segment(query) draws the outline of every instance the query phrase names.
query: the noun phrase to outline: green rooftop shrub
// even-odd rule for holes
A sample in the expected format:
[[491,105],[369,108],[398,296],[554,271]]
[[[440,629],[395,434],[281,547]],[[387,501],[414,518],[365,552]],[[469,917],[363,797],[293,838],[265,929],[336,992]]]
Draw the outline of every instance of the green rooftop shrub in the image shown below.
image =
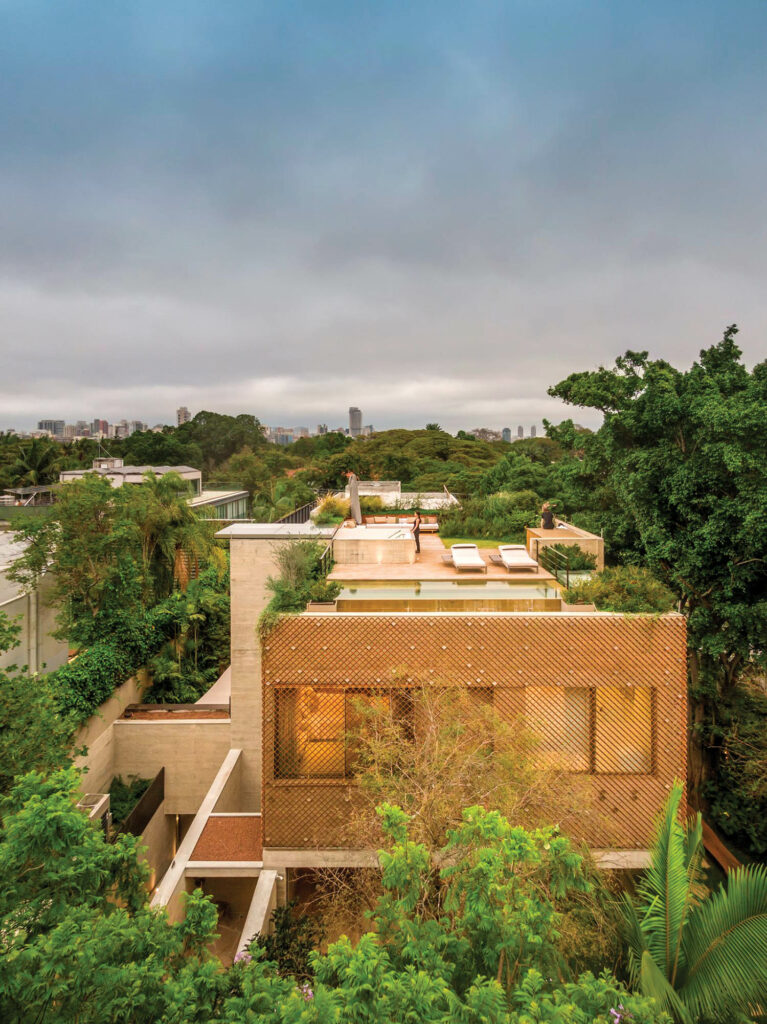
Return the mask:
[[636,566],[615,566],[595,574],[588,580],[578,583],[565,592],[565,599],[569,604],[592,603],[600,610],[621,613],[662,613],[674,610],[676,603],[674,595],[647,569]]

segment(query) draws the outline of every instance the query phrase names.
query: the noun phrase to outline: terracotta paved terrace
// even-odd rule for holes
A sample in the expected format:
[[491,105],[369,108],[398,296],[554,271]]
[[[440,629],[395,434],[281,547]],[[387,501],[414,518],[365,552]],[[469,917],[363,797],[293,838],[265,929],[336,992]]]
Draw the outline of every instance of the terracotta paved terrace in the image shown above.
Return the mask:
[[479,553],[487,565],[487,572],[458,570],[443,560],[443,556],[450,551],[436,534],[421,534],[420,539],[421,552],[414,564],[402,563],[368,564],[362,563],[347,564],[336,562],[328,579],[339,581],[392,580],[414,581],[421,580],[482,580],[489,579],[524,582],[537,581],[557,583],[553,575],[539,566],[537,571],[525,570],[510,573],[505,567],[493,564],[489,556],[497,551],[491,548],[479,548]]
[[252,814],[217,814],[213,813],[208,819],[193,851],[190,860],[195,861],[219,861],[223,862],[242,861],[262,861],[262,820],[260,815]]

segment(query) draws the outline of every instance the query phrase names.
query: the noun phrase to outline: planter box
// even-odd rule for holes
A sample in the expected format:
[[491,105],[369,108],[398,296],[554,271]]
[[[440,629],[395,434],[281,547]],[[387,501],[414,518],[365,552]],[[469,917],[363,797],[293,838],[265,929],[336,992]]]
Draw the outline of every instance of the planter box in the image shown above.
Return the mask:
[[333,612],[336,610],[336,601],[325,602],[311,601],[307,605],[306,612],[324,613]]

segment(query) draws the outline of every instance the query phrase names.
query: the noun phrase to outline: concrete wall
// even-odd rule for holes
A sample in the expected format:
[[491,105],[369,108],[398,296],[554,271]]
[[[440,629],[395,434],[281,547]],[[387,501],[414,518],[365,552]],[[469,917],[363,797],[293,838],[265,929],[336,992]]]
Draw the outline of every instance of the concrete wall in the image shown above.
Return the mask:
[[49,576],[43,577],[40,586],[30,593],[24,593],[17,584],[9,580],[4,572],[0,572],[0,610],[21,627],[18,646],[9,651],[0,654],[0,668],[13,664],[27,666],[30,672],[52,671],[67,662],[68,648],[66,642],[54,639],[51,634],[56,627],[56,610],[50,603],[51,580]]
[[261,759],[262,755],[261,732],[262,701],[261,686],[261,650],[256,633],[256,622],[272,596],[266,588],[266,577],[276,574],[275,553],[279,546],[290,541],[282,541],[232,538],[230,542],[231,564],[231,702],[232,709],[231,746],[242,750],[242,782],[240,811],[261,811]]
[[169,814],[195,814],[230,749],[230,721],[223,719],[206,721],[154,722],[119,719],[114,724],[114,752],[112,768],[114,775],[152,777],[165,766],[165,811]]
[[147,849],[143,852],[142,859],[148,863],[150,870],[149,888],[153,890],[169,866],[175,853],[175,815],[167,814],[164,800],[158,808],[141,835],[140,841]]
[[[121,773],[115,769],[114,724],[128,704],[140,702],[143,693],[149,684],[145,671],[141,671],[121,685],[110,698],[100,706],[99,710],[84,723],[77,732],[73,744],[74,749],[86,747],[88,753],[75,759],[74,765],[88,771],[83,780],[84,792],[107,792],[113,776]],[[147,777],[151,774],[141,771],[132,773]],[[151,775],[156,774],[158,767]]]

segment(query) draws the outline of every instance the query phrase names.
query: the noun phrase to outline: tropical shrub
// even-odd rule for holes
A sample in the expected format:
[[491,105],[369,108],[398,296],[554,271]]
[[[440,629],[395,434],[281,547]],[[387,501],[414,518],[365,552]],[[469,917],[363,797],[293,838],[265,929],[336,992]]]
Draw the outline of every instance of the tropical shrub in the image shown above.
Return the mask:
[[647,569],[636,566],[616,566],[595,574],[589,579],[578,583],[564,593],[565,600],[570,604],[593,603],[598,610],[622,613],[662,613],[674,610],[677,601],[669,589],[663,584]]
[[258,935],[253,942],[254,947],[263,950],[264,959],[274,964],[280,975],[307,981],[312,975],[310,960],[311,953],[319,947],[324,938],[324,933],[321,923],[315,918],[299,911],[295,901],[290,901],[283,907],[276,907],[271,916],[272,930],[268,935]]
[[338,498],[332,495],[328,495],[319,504],[313,516],[315,522],[319,525],[335,525],[344,521],[350,515],[350,503],[347,499]]
[[726,884],[711,894],[702,885],[701,865],[703,852],[701,815],[682,824],[679,816],[684,787],[676,783],[659,818],[651,854],[653,862],[637,888],[636,898],[624,897],[626,931],[629,948],[629,967],[632,984],[670,1013],[679,1024],[692,1024],[699,1020],[725,1023],[749,1020],[767,992],[767,865],[741,867],[730,872]]
[[570,571],[577,571],[594,570],[596,567],[596,557],[591,553],[583,550],[577,545],[554,544],[547,546],[565,557]]

